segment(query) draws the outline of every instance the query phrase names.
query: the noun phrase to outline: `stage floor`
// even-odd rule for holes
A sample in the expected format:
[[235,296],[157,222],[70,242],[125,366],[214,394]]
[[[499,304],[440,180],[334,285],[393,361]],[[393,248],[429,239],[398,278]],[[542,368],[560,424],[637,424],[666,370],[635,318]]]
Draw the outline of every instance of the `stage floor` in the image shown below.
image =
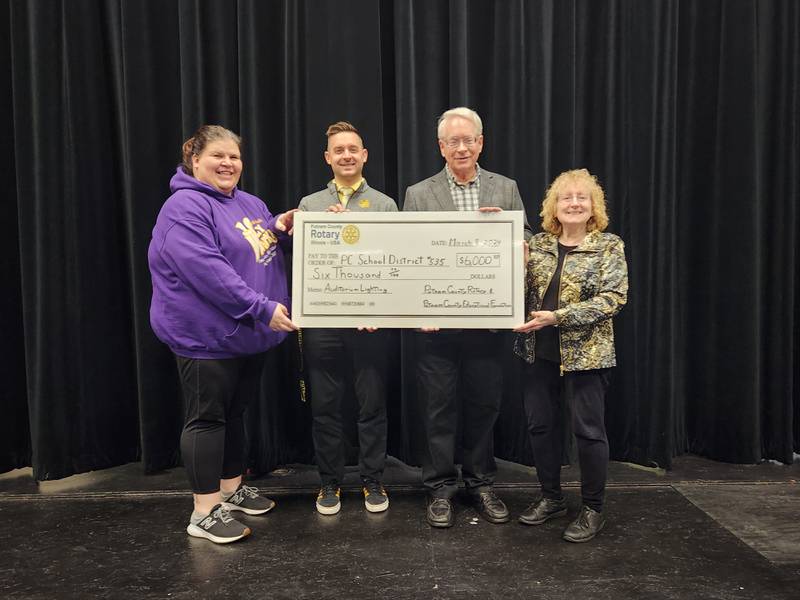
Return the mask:
[[[37,485],[25,469],[0,476],[0,593],[3,598],[363,598],[677,598],[800,598],[800,465],[730,465],[684,455],[669,472],[622,463],[611,463],[607,504],[608,525],[594,541],[579,545],[563,542],[559,535],[568,522],[564,517],[536,527],[488,524],[463,502],[456,501],[457,523],[451,530],[433,530],[424,522],[425,502],[417,470],[392,459],[385,475],[392,505],[387,513],[371,514],[364,510],[355,470],[350,469],[344,486],[341,513],[328,518],[315,512],[316,473],[312,467],[292,466],[251,482],[279,502],[275,510],[261,517],[237,516],[254,530],[244,541],[222,547],[186,535],[184,527],[191,507],[182,468],[144,477],[138,463]],[[536,494],[535,470],[501,460],[497,489],[516,518]],[[563,476],[572,516],[578,508],[577,468],[564,468]]]

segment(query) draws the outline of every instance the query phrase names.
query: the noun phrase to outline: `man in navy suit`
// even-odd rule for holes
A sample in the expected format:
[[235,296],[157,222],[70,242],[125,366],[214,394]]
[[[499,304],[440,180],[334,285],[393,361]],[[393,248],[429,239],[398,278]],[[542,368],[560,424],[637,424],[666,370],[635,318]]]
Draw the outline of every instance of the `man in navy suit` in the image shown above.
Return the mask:
[[[462,455],[462,476],[467,493],[479,514],[492,523],[505,523],[510,519],[507,507],[493,490],[496,467],[493,449],[493,431],[501,405],[503,385],[501,355],[507,350],[503,333],[487,330],[444,330],[426,328],[413,333],[417,358],[416,373],[419,397],[423,407],[428,449],[423,466],[423,482],[428,492],[427,522],[433,527],[451,527],[454,523],[452,499],[458,488],[458,474],[455,463],[456,438],[458,414],[462,415],[461,441]],[[403,211],[477,211],[524,210],[516,181],[483,169],[477,163],[483,144],[482,121],[476,112],[466,107],[457,107],[443,113],[438,122],[438,144],[446,165],[439,173],[407,188]],[[525,240],[533,234],[525,218]]]

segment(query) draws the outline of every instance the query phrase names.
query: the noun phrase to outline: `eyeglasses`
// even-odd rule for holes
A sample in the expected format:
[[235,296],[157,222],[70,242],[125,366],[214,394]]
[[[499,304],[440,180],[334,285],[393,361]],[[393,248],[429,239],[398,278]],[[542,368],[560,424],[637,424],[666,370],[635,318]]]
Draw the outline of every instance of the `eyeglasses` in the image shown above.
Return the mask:
[[457,138],[453,137],[443,141],[446,146],[451,149],[455,149],[459,147],[462,143],[468,148],[470,148],[476,144],[477,138],[473,137],[469,137]]

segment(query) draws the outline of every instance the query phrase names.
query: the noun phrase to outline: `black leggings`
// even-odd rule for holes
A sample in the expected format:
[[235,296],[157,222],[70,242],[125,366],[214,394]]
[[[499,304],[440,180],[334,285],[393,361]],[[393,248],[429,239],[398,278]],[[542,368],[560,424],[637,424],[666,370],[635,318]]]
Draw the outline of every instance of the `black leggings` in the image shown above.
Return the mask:
[[231,479],[243,474],[245,459],[245,433],[243,414],[248,402],[258,394],[264,354],[225,359],[193,359],[176,356],[181,385],[185,403],[185,423],[181,437],[180,448],[191,487],[195,494],[207,494],[219,491],[219,479]]
[[537,357],[534,363],[525,365],[525,381],[524,400],[530,439],[543,496],[552,499],[561,499],[560,473],[562,461],[564,436],[562,412],[565,402],[569,410],[573,432],[577,442],[581,479],[581,491],[583,503],[596,511],[602,512],[609,454],[609,450],[604,421],[605,392],[608,386],[608,369],[568,372],[560,377],[558,364]]

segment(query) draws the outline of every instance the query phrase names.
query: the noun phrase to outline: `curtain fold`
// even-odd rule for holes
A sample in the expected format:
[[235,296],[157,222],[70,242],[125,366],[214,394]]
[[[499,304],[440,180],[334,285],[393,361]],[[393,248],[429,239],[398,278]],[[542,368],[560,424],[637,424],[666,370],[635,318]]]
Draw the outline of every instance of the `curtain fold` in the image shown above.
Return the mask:
[[[15,123],[13,117],[13,89],[12,78],[8,75],[0,78],[0,97],[7,99],[0,118],[0,139],[5,139],[4,160],[0,161],[0,179],[5,183],[6,197],[0,217],[0,226],[5,234],[0,237],[0,278],[4,282],[0,302],[0,336],[3,341],[5,359],[0,362],[0,379],[3,383],[0,393],[0,400],[5,416],[0,423],[0,472],[31,465],[31,440],[28,409],[28,397],[25,364],[25,348],[21,272],[20,239],[17,204],[16,169],[16,158],[11,145],[14,135]],[[12,65],[12,49],[10,44],[0,44],[0,62],[5,65]],[[6,18],[0,18],[0,39],[9,40],[11,24],[6,12]]]
[[[349,119],[360,129],[369,152],[366,179],[402,204],[405,188],[443,168],[436,140],[436,118],[447,108],[463,104],[477,109],[484,121],[483,167],[516,179],[534,228],[546,186],[561,170],[585,166],[600,178],[608,198],[612,231],[624,237],[630,270],[630,301],[615,323],[619,361],[608,397],[607,422],[613,458],[668,467],[673,456],[689,451],[729,462],[791,461],[800,444],[800,268],[798,199],[800,171],[800,7],[791,0],[586,0],[230,1],[84,0],[45,2],[10,0],[0,14],[1,58],[10,66],[0,77],[7,108],[0,122],[6,143],[0,173],[6,174],[0,329],[5,348],[0,472],[31,464],[37,479],[50,479],[140,459],[148,473],[177,464],[182,408],[173,356],[149,330],[150,280],[145,253],[183,142],[201,123],[219,123],[240,133],[244,139],[242,188],[261,197],[273,213],[295,207],[302,196],[323,187],[331,175],[322,155],[328,123]],[[297,339],[292,338],[268,355],[261,394],[249,407],[250,468],[261,473],[279,464],[313,461],[308,408],[299,400]],[[425,451],[409,336],[397,334],[390,408],[390,453],[417,465]],[[532,465],[521,403],[521,371],[508,346],[503,410],[496,430],[496,453],[501,457]]]
[[141,461],[148,472],[173,466],[179,458],[178,446],[182,420],[182,409],[175,363],[170,351],[154,337],[149,325],[150,277],[147,262],[147,250],[153,225],[162,204],[169,192],[168,181],[180,159],[180,141],[185,140],[182,121],[184,91],[178,79],[181,67],[179,45],[180,16],[177,4],[136,3],[122,1],[105,3],[107,48],[114,61],[115,103],[119,115],[116,121],[118,145],[113,163],[120,172],[124,208],[126,256],[130,284],[129,295],[132,308],[132,359],[135,366]]
[[33,466],[38,479],[47,479],[138,459],[138,427],[135,374],[131,358],[130,311],[125,251],[118,169],[106,159],[113,155],[113,103],[105,74],[108,69],[105,52],[97,52],[96,40],[103,38],[100,13],[82,4],[54,3],[39,11],[40,5],[14,3],[11,10],[14,135],[24,337]]

